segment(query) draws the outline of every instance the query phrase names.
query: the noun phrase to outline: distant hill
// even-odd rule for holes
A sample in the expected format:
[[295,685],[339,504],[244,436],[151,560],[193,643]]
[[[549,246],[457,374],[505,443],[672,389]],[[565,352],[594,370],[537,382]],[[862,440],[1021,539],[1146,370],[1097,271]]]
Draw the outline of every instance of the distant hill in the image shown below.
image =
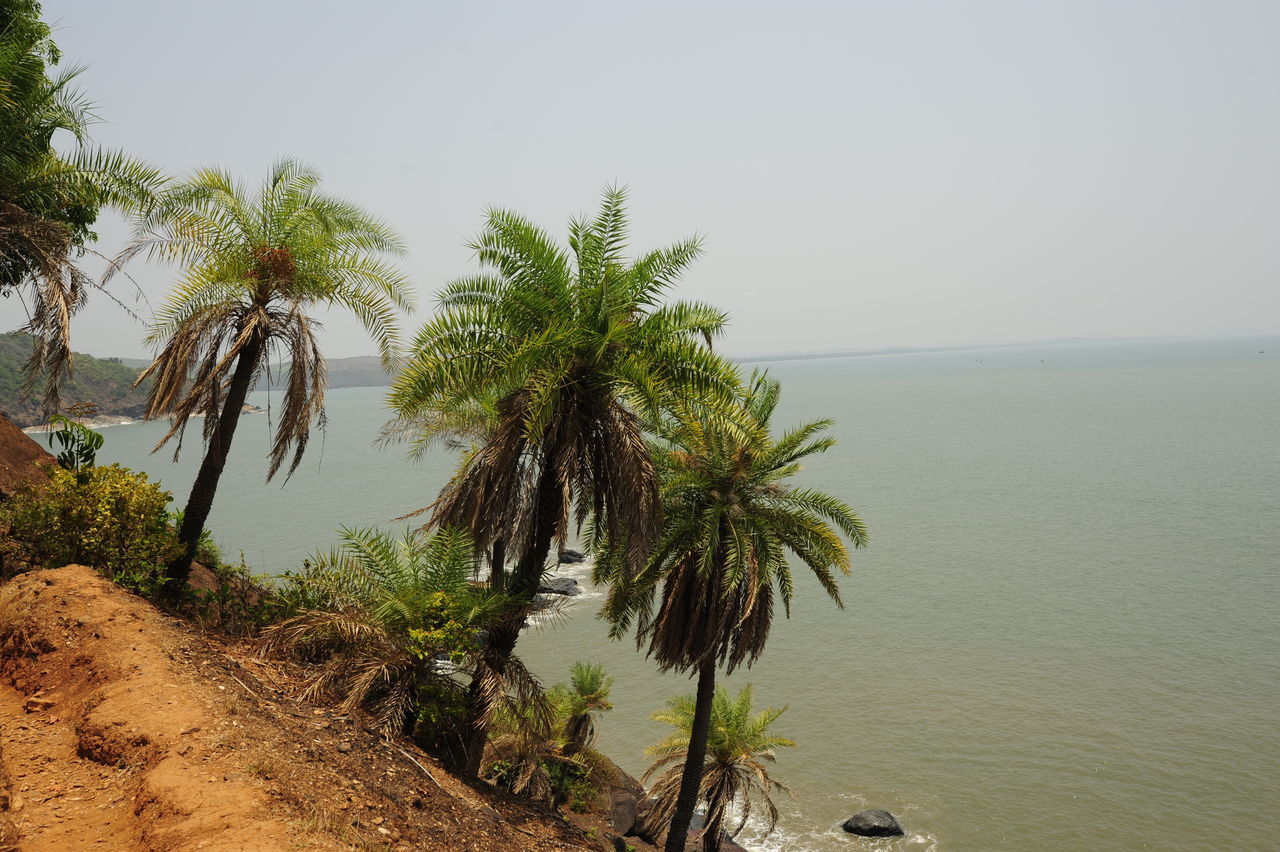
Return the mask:
[[[101,416],[139,418],[144,415],[146,388],[132,389],[139,370],[121,363],[120,359],[100,359],[81,353],[75,353],[72,377],[63,387],[61,394],[64,408],[77,403],[88,402],[97,406]],[[23,428],[43,423],[39,408],[39,398],[24,399],[19,396],[22,368],[30,353],[32,344],[29,336],[17,333],[0,334],[0,411],[17,425]]]
[[[145,386],[135,391],[131,387],[141,369],[151,363],[148,359],[113,358],[102,359],[76,352],[73,378],[64,388],[62,394],[64,408],[78,402],[91,402],[98,406],[99,414],[105,417],[141,418],[145,411]],[[41,424],[38,399],[19,399],[22,367],[32,349],[29,336],[16,333],[0,334],[0,412],[22,428]],[[329,388],[388,386],[392,378],[382,370],[380,359],[374,355],[328,360]],[[278,367],[273,370],[272,385],[277,386],[285,379],[285,369]],[[260,381],[257,389],[267,389],[266,381]]]
[[[377,387],[390,385],[392,377],[382,370],[380,358],[376,356],[357,356],[344,358],[327,359],[329,382],[327,386],[331,388],[360,387]],[[270,387],[280,387],[285,379],[285,369],[281,364],[273,367]],[[124,365],[140,369],[148,366],[152,362],[148,359],[123,358],[118,360]],[[264,381],[259,381],[256,390],[266,389],[269,385]]]
[[[389,386],[392,378],[382,370],[380,359],[376,356],[357,356],[347,358],[327,359],[329,382],[327,386],[331,388]],[[278,364],[272,371],[271,387],[278,387],[283,384],[285,377],[285,368]],[[140,369],[150,365],[151,361],[147,359],[122,358],[118,360],[124,365]],[[266,381],[260,380],[255,390],[266,390],[269,385]]]
[[[380,358],[376,356],[357,356],[345,358],[326,359],[328,371],[328,387],[332,388],[388,386],[393,378],[382,370]],[[273,368],[272,386],[280,385],[285,381],[286,372],[283,367]],[[264,389],[266,385],[260,381],[258,389]]]

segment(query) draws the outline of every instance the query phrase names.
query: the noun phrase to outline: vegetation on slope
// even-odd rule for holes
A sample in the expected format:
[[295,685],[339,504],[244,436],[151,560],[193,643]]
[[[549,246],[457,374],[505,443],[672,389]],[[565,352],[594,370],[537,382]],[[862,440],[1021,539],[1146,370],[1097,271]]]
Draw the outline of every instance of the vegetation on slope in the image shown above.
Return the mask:
[[[139,371],[120,363],[119,359],[100,359],[76,352],[74,373],[62,386],[61,395],[65,404],[91,403],[102,416],[140,418],[145,412],[147,386],[132,388]],[[32,352],[32,337],[18,333],[0,334],[0,411],[17,425],[24,428],[44,423],[39,399],[24,396],[20,393],[23,366]]]
[[590,833],[498,789],[466,786],[406,738],[387,739],[368,730],[370,719],[299,699],[308,668],[260,660],[253,647],[187,624],[106,582],[81,565],[21,575],[0,587],[0,676],[0,723],[6,733],[0,746],[8,773],[0,773],[0,832],[6,819],[23,849],[204,850],[445,852],[509,852],[532,849],[566,852],[603,852],[614,847],[600,822],[587,823]]
[[[29,334],[0,335],[0,409],[22,425],[36,425],[66,402],[109,416],[168,418],[179,445],[190,416],[203,415],[204,459],[183,513],[170,513],[168,492],[129,470],[92,464],[99,436],[64,421],[59,469],[0,511],[0,575],[82,560],[129,590],[163,597],[169,609],[252,633],[271,621],[263,642],[311,671],[296,681],[300,696],[340,698],[344,721],[372,709],[387,748],[404,734],[478,778],[554,808],[588,809],[617,780],[610,761],[590,748],[598,716],[607,709],[610,680],[598,666],[576,666],[571,684],[544,691],[513,651],[535,606],[551,552],[585,529],[616,636],[632,629],[660,668],[698,672],[698,696],[671,706],[677,733],[663,745],[656,815],[667,852],[683,852],[696,804],[710,815],[703,849],[718,852],[726,813],[759,795],[773,821],[765,763],[783,738],[748,736],[727,750],[719,736],[731,715],[746,733],[762,734],[780,710],[750,716],[750,691],[733,700],[715,688],[716,669],[750,665],[764,650],[776,597],[790,615],[792,558],[807,566],[838,604],[837,573],[849,573],[848,547],[866,543],[863,524],[839,498],[785,484],[803,459],[830,447],[819,420],[774,438],[769,423],[780,389],[762,374],[748,380],[709,348],[728,317],[714,306],[669,300],[671,289],[702,249],[698,237],[637,256],[628,255],[624,189],[610,188],[596,218],[571,220],[566,248],[518,214],[494,208],[472,244],[483,271],[448,284],[408,353],[398,351],[398,311],[411,309],[409,281],[385,258],[401,253],[397,236],[357,206],[316,192],[318,174],[285,158],[252,197],[231,174],[207,169],[176,182],[124,156],[85,148],[90,106],[69,86],[77,71],[51,72],[60,58],[35,0],[0,0],[0,293],[29,299]],[[343,551],[314,561],[274,591],[254,584],[243,566],[221,566],[204,527],[248,391],[265,386],[279,390],[267,479],[298,466],[314,424],[323,428],[326,386],[384,385],[393,369],[393,429],[417,454],[438,442],[463,452],[456,475],[428,509],[435,536],[348,530]],[[106,275],[137,255],[176,264],[179,276],[147,339],[159,352],[140,372],[117,359],[71,358],[70,321],[92,285],[74,263],[94,237],[89,229],[103,205],[119,206],[134,217],[135,237]],[[320,348],[314,309],[334,304],[356,314],[379,347],[381,359],[349,359],[330,374]],[[629,813],[610,800],[612,831],[624,835],[635,824],[639,800],[632,794]],[[530,848],[489,842],[478,826],[442,848]],[[77,148],[64,158],[49,143],[56,130],[71,132]],[[491,569],[485,584],[473,579],[484,560]],[[233,680],[257,699],[266,689]],[[441,787],[422,763],[395,749]],[[25,398],[42,384],[43,401]]]

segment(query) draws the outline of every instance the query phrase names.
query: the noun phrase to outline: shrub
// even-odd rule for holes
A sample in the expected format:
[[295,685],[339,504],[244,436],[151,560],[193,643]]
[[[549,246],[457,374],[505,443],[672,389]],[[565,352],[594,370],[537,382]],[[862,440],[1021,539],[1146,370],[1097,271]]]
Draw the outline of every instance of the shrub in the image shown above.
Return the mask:
[[[340,548],[308,558],[300,574],[285,574],[275,600],[280,612],[290,617],[263,630],[264,652],[294,652],[323,664],[304,693],[312,697],[332,689],[343,695],[342,708],[349,711],[364,703],[376,713],[381,729],[389,734],[454,718],[462,688],[454,673],[471,674],[482,662],[481,633],[511,605],[508,600],[470,582],[476,570],[475,550],[469,535],[454,529],[422,535],[407,531],[400,537],[373,529],[342,529]],[[517,663],[508,666],[507,676],[524,673]],[[442,701],[438,712],[427,706]]]
[[521,744],[528,746],[532,742],[529,737],[518,742],[514,735],[502,731],[503,720],[499,721],[499,732],[493,741],[495,753],[500,756],[487,765],[484,777],[497,786],[524,797],[544,803],[554,810],[565,804],[576,813],[588,813],[599,794],[599,788],[592,776],[592,768],[582,757],[582,753],[568,757],[545,742],[539,747],[520,749]]
[[78,562],[87,565],[132,591],[149,596],[157,590],[163,579],[163,566],[179,552],[166,508],[172,497],[156,483],[149,482],[147,476],[116,465],[75,470],[51,469],[49,482],[21,490],[1,511],[25,559],[51,568]]
[[610,762],[589,747],[596,734],[596,716],[612,708],[608,698],[613,682],[600,664],[577,662],[571,668],[571,684],[559,683],[546,690],[546,708],[550,716],[543,720],[540,707],[509,707],[496,714],[491,730],[491,742],[495,759],[484,775],[493,783],[518,795],[545,803],[554,808],[564,805],[577,812],[588,812],[600,791],[615,780]]
[[[279,619],[283,611],[283,605],[268,584],[270,580],[269,576],[252,574],[242,551],[237,564],[223,563],[220,559],[202,563],[208,568],[207,578],[199,588],[194,585],[188,589],[183,609],[206,629],[215,629],[230,635],[250,635]],[[174,527],[180,529],[180,520],[175,520]],[[202,533],[202,539],[209,534],[207,530]]]
[[421,747],[453,766],[463,766],[465,759],[466,736],[468,731],[467,716],[468,705],[466,692],[455,685],[429,681],[418,689],[418,709],[413,731],[413,738]]
[[95,465],[96,453],[102,446],[104,439],[103,435],[64,415],[56,414],[49,418],[50,427],[59,426],[48,434],[51,448],[57,443],[61,450],[56,457],[59,464],[62,468],[78,473],[77,479],[83,483],[88,470]]

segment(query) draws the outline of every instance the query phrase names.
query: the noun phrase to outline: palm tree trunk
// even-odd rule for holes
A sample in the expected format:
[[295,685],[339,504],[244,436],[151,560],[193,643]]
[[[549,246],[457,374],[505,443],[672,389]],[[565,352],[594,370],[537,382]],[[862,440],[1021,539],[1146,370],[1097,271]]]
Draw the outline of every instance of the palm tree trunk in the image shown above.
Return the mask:
[[[535,520],[530,549],[522,556],[510,574],[504,574],[505,591],[518,602],[517,609],[507,618],[490,628],[486,652],[486,666],[489,672],[479,672],[473,677],[468,694],[468,719],[464,776],[470,778],[479,777],[488,730],[483,683],[485,676],[502,678],[536,595],[555,534],[560,511],[560,494],[554,472],[547,466],[540,475]],[[505,556],[505,541],[501,553]]]
[[481,769],[488,733],[486,692],[484,681],[489,677],[501,680],[505,675],[507,662],[512,654],[520,630],[524,622],[524,613],[520,612],[490,628],[485,656],[485,670],[479,671],[473,676],[468,693],[468,714],[465,744],[464,778],[477,779]]
[[535,520],[529,548],[520,558],[510,576],[508,592],[517,599],[531,605],[541,583],[552,543],[556,535],[562,500],[559,484],[554,470],[546,463],[539,479]]
[[709,657],[700,663],[696,698],[695,711],[690,733],[690,741],[682,774],[680,790],[664,848],[665,852],[684,852],[689,828],[697,802],[705,759],[715,687],[716,664],[714,658]]
[[718,793],[712,796],[707,808],[707,817],[702,836],[702,852],[720,852],[724,832],[723,828],[726,812],[731,802],[724,801],[724,797]]
[[499,538],[493,542],[490,554],[490,587],[495,591],[505,591],[505,539]]
[[217,486],[224,467],[263,345],[262,339],[255,335],[241,350],[215,430],[210,440],[184,510],[183,521],[177,537],[183,551],[168,565],[164,593],[175,598],[186,586],[197,548],[199,538],[210,513]]

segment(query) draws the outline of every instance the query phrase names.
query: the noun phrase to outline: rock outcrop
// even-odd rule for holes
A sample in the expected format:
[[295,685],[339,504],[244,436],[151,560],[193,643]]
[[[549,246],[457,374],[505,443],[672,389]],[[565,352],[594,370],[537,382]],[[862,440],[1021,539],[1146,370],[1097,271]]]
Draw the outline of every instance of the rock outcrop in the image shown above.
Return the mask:
[[561,577],[559,578],[549,578],[543,581],[539,588],[539,593],[551,594],[555,594],[567,596],[576,596],[582,593],[579,583],[575,578],[567,577]]
[[601,789],[593,810],[606,814],[609,827],[619,835],[631,835],[636,828],[639,805],[646,798],[646,792],[642,784],[607,758],[604,758],[611,777],[608,783]]
[[905,834],[898,820],[887,810],[879,809],[863,810],[848,819],[842,825],[843,831],[860,836],[869,837],[882,837],[901,836]]

